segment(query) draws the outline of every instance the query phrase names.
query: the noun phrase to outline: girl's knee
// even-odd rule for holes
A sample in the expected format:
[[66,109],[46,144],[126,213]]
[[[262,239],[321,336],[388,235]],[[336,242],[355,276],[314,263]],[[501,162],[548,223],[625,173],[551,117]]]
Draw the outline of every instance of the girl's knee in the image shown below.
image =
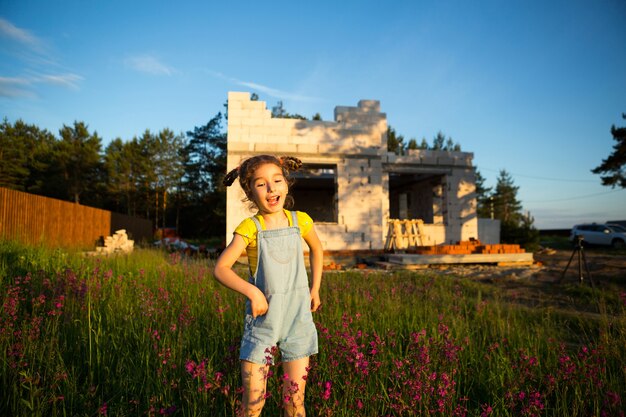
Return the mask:
[[242,406],[242,414],[241,412],[242,417],[256,417],[260,415],[263,409],[265,402],[264,395],[260,398],[251,400],[252,399],[244,399]]

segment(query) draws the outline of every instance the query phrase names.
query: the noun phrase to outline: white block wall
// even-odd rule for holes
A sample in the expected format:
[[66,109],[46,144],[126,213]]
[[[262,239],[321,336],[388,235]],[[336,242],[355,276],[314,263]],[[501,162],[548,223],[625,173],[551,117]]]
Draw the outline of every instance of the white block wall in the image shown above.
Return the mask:
[[[250,101],[250,93],[230,92],[228,96],[228,170],[235,168],[243,159],[263,153],[296,156],[306,163],[336,164],[337,168],[338,214],[337,223],[316,223],[316,229],[326,250],[383,249],[389,215],[389,172],[396,162],[404,166],[446,168],[445,198],[441,198],[443,224],[431,228],[433,235],[429,238],[434,244],[445,243],[450,239],[465,240],[477,236],[477,222],[475,214],[474,176],[471,164],[472,154],[462,152],[411,151],[408,156],[399,157],[386,151],[387,120],[385,114],[380,112],[380,103],[375,100],[360,100],[357,107],[337,106],[334,113],[335,121],[315,121],[273,118],[264,101]],[[245,195],[236,181],[227,191],[227,220],[226,241],[231,241],[233,231],[242,219],[253,214],[242,201]]]

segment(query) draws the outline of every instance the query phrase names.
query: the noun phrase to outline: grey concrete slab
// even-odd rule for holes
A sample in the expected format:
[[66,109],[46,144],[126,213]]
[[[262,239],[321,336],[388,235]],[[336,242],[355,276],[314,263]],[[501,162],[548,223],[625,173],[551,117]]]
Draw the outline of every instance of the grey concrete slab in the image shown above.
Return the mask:
[[475,254],[453,255],[429,255],[407,254],[392,254],[388,255],[388,262],[407,265],[442,264],[480,263],[514,263],[512,262],[526,263],[533,262],[533,253],[518,253],[516,254]]

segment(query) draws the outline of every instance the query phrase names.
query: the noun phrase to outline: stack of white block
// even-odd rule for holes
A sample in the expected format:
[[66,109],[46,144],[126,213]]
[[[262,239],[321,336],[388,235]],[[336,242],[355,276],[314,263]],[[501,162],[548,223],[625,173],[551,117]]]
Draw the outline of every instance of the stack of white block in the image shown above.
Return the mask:
[[[236,168],[245,158],[263,153],[298,156],[304,163],[336,166],[337,218],[332,222],[315,224],[325,250],[383,249],[387,228],[386,219],[390,217],[389,173],[424,174],[441,179],[431,192],[423,187],[422,192],[436,194],[428,199],[433,205],[432,226],[426,232],[437,232],[430,236],[432,244],[453,243],[479,237],[476,212],[475,183],[472,153],[456,151],[410,150],[402,156],[387,151],[387,115],[380,111],[380,102],[376,100],[360,100],[357,107],[339,106],[335,107],[334,121],[320,121],[273,118],[264,101],[252,101],[249,93],[231,91],[228,95],[228,150],[227,171]],[[227,191],[227,242],[231,239],[232,233],[240,220],[253,214],[241,203],[245,196],[236,181]]]
[[134,241],[129,239],[127,235],[126,230],[122,229],[115,232],[114,236],[107,236],[104,240],[104,247],[97,247],[96,249],[97,253],[108,254],[119,252],[126,253],[132,252],[134,245]]

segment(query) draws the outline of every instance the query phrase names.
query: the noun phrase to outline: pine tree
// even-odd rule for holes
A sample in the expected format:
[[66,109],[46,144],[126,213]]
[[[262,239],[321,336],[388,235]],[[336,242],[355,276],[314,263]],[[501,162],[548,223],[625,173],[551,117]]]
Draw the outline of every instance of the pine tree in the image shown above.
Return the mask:
[[446,139],[444,134],[440,131],[439,131],[433,140],[433,144],[431,148],[433,150],[442,150],[444,149],[445,141]]
[[539,239],[539,233],[533,225],[534,219],[529,213],[523,214],[521,202],[517,199],[517,194],[519,187],[514,185],[511,175],[505,170],[501,170],[498,177],[495,189],[491,196],[493,203],[494,218],[501,220],[501,241],[507,243],[518,244],[529,250],[533,250],[538,247]]
[[101,138],[95,133],[89,133],[88,126],[83,122],[75,121],[73,126],[64,125],[59,131],[61,139],[57,143],[55,148],[54,157],[65,184],[66,190],[66,197],[78,204],[82,195],[90,191],[95,191],[95,186],[101,176]]
[[[613,139],[617,142],[613,147],[613,153],[603,160],[601,164],[591,171],[595,174],[604,174],[606,175],[601,175],[602,185],[614,187],[619,186],[622,188],[626,188],[626,127],[621,127],[617,128],[614,124],[611,128],[611,132]],[[622,114],[622,118],[626,120],[626,113]]]
[[502,224],[517,226],[521,219],[521,204],[517,198],[517,194],[519,187],[514,185],[511,175],[505,170],[501,170],[498,177],[496,186],[493,194],[494,216],[497,219],[501,220]]
[[480,172],[476,168],[475,173],[475,189],[477,204],[477,211],[478,217],[483,218],[491,218],[492,210],[491,198],[492,187],[485,187],[485,179]]
[[218,113],[205,126],[195,127],[193,131],[187,131],[188,142],[184,150],[185,160],[185,173],[181,190],[185,193],[181,198],[184,205],[181,209],[179,230],[186,236],[215,236],[223,234],[225,227],[226,197],[225,189],[222,184],[222,179],[226,172],[227,152],[227,135],[222,129],[222,114]]
[[51,165],[52,149],[56,141],[54,134],[18,119],[13,125],[5,118],[0,126],[0,186],[33,193],[40,193],[54,187],[50,187],[51,176],[48,171]]
[[396,130],[392,127],[388,125],[387,138],[387,149],[389,152],[393,152],[399,155],[404,155],[405,149],[404,136],[397,134]]

